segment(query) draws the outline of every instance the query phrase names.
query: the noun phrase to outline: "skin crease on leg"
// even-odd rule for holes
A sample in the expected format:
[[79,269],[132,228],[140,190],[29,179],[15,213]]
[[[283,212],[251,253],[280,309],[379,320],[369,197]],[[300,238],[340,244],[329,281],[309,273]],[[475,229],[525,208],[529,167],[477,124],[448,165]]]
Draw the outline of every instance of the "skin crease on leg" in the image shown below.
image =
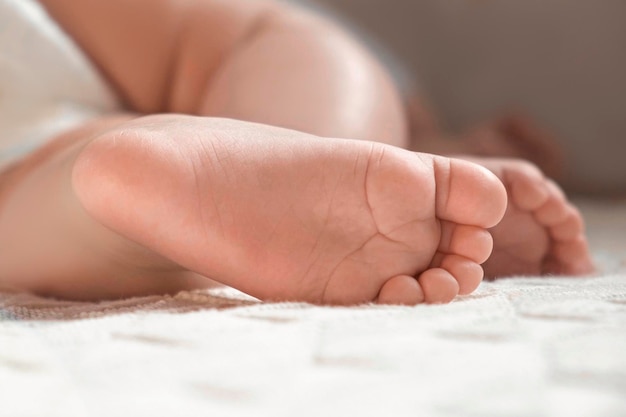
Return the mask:
[[[161,116],[124,123],[135,115],[98,120],[55,139],[4,175],[0,236],[11,242],[10,250],[0,254],[3,286],[74,299],[101,299],[206,287],[209,282],[196,273],[211,277],[264,299],[293,299],[344,305],[372,301],[414,304],[419,302],[449,302],[456,295],[473,291],[483,277],[480,265],[491,250],[491,236],[486,247],[474,254],[470,248],[484,240],[485,228],[493,227],[502,215],[505,195],[495,178],[477,166],[369,143],[322,138],[243,122]],[[89,55],[132,109],[144,113],[164,112],[226,117],[272,124],[324,136],[374,140],[405,147],[407,138],[403,106],[387,75],[371,57],[335,27],[317,18],[265,1],[95,1],[46,0],[41,3]],[[487,276],[498,276],[512,273],[588,273],[591,268],[581,217],[555,186],[531,165],[509,160],[478,160],[504,182],[510,199],[503,225],[492,228],[495,257],[488,261]],[[162,235],[150,234],[156,224],[142,224],[131,207],[146,205],[140,217],[178,221],[168,210],[158,217],[145,214],[154,207],[169,206],[163,202],[167,178],[200,178],[215,168],[193,165],[193,175],[189,175],[191,157],[212,149],[215,166],[225,161],[248,160],[258,170],[246,173],[228,170],[222,172],[272,186],[243,192],[246,182],[232,184],[239,192],[216,195],[214,190],[227,185],[214,181],[172,201],[188,201],[194,207],[204,200],[232,207],[228,213],[237,213],[239,207],[259,207],[276,200],[312,201],[284,221],[250,223],[247,230],[267,230],[256,239],[275,239],[273,274],[256,271],[251,259],[262,259],[256,241],[235,228],[220,240],[211,220],[197,220],[179,226],[195,225],[209,232],[187,243],[172,224]],[[308,186],[328,193],[328,183],[344,191],[344,205],[333,205],[295,180],[278,187],[291,171],[317,179]],[[202,244],[223,250],[226,264],[207,262],[198,251]],[[312,247],[309,242],[290,242],[295,226],[320,234]],[[321,260],[313,264],[305,257],[300,265],[288,264],[299,244],[303,251],[319,254]],[[350,197],[356,189],[375,189],[365,197]],[[446,187],[464,178],[461,194]],[[405,224],[388,224],[390,216],[407,219]],[[245,255],[225,248],[257,248]],[[389,186],[397,183],[406,186],[387,196]],[[145,200],[122,197],[133,190],[135,196],[145,194]],[[319,205],[323,218],[339,222],[320,225]],[[255,218],[242,208],[240,220]],[[345,253],[340,260],[326,256],[329,253]],[[353,278],[374,271],[363,282]],[[205,137],[200,143],[189,141],[189,137]],[[370,198],[388,197],[373,205]],[[177,165],[175,155],[187,155]],[[310,163],[316,168],[308,172],[303,167]],[[354,167],[346,178],[345,165]]]

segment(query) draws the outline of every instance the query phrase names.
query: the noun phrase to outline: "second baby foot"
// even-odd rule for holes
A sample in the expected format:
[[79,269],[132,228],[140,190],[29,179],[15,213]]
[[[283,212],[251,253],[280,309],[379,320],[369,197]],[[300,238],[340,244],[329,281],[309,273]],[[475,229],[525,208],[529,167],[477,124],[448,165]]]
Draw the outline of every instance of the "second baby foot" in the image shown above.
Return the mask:
[[530,163],[516,159],[468,157],[464,158],[488,168],[499,177],[507,189],[509,203],[503,220],[496,226],[490,230],[494,240],[493,254],[483,266],[487,278],[493,278],[517,275],[538,275],[547,274],[582,275],[591,273],[594,269],[584,230],[583,219],[579,212],[567,199],[556,183],[545,177],[537,167]]
[[102,225],[175,264],[265,300],[292,300],[331,304],[449,302],[458,294],[468,294],[476,288],[484,275],[481,266],[492,250],[492,239],[487,230],[499,222],[506,208],[506,193],[500,181],[486,169],[466,161],[411,152],[372,142],[320,138],[284,129],[236,121],[182,116],[152,116],[135,120],[93,140],[78,154],[72,173],[73,190],[86,213]]

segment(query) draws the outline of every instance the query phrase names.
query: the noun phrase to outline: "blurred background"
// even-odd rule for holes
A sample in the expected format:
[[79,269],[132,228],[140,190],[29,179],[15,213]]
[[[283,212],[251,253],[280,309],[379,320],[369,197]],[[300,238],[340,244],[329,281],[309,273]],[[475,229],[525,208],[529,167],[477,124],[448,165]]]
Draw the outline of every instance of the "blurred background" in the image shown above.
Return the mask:
[[365,36],[391,67],[405,89],[415,91],[430,104],[445,128],[453,132],[490,119],[509,110],[522,110],[556,135],[565,153],[567,181],[575,190],[612,195],[626,195],[626,0],[309,0],[335,14]]

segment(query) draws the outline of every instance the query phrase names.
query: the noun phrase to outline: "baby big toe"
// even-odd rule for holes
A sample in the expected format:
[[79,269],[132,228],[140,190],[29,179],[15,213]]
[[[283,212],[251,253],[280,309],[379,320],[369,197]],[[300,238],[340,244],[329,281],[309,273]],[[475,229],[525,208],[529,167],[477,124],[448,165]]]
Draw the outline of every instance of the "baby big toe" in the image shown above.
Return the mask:
[[464,224],[487,228],[495,226],[502,218],[505,212],[507,203],[507,197],[505,187],[494,174],[480,166],[463,160],[438,157],[433,160],[437,187],[436,208],[436,215],[439,219]]
[[551,191],[547,184],[546,179],[538,168],[532,164],[524,161],[512,161],[510,167],[505,168],[503,174],[505,184],[509,190],[510,198],[517,208],[527,211],[532,211],[537,209],[543,205],[551,195]]

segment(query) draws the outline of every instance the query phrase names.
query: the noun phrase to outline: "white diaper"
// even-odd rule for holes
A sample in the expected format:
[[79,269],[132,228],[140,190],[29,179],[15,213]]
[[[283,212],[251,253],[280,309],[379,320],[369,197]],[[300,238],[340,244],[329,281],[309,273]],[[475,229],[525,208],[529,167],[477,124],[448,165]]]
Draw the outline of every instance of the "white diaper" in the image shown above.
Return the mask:
[[96,116],[112,112],[121,108],[121,103],[82,51],[59,27],[35,0],[0,0],[0,167],[26,154],[56,134]]

